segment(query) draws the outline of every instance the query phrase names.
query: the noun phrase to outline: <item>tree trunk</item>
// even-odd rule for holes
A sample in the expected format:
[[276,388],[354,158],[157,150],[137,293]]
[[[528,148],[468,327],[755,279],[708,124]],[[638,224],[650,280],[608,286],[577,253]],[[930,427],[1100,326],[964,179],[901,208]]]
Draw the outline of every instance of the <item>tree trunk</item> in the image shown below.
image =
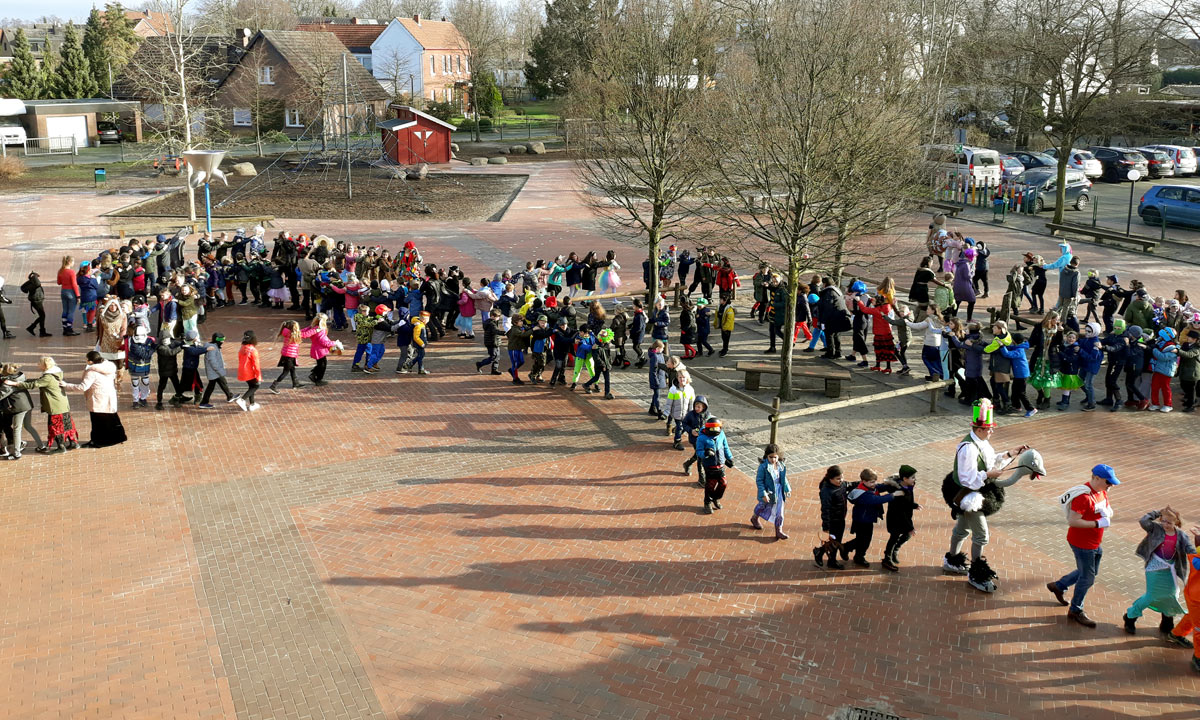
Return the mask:
[[1065,199],[1065,178],[1068,160],[1071,151],[1074,138],[1074,132],[1064,132],[1060,142],[1058,162],[1056,172],[1055,208],[1053,222],[1057,224],[1063,222]]
[[657,226],[653,226],[648,233],[648,254],[650,266],[649,281],[647,285],[648,296],[647,301],[647,313],[651,312],[661,289],[659,283],[658,263],[657,259],[660,243],[660,231]]
[[783,334],[780,364],[780,384],[779,397],[782,403],[793,399],[792,385],[793,381],[792,375],[795,323],[795,311],[800,272],[800,265],[799,258],[791,255],[788,262],[787,304],[785,308],[785,319],[782,330]]
[[839,221],[836,239],[834,249],[832,276],[835,285],[840,285],[845,265],[845,249],[848,237],[848,232],[844,222]]

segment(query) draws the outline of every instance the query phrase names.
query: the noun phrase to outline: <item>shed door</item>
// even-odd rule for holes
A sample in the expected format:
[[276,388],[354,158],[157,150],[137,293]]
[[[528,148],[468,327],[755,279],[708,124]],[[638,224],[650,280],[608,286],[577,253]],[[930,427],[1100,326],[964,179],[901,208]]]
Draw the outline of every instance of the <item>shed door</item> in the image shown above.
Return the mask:
[[62,147],[70,148],[70,141],[65,138],[75,137],[76,147],[88,147],[88,127],[86,115],[76,116],[48,116],[46,120],[47,136],[53,139],[61,138],[64,140],[52,140],[56,144],[55,149],[62,149],[57,145],[61,143]]

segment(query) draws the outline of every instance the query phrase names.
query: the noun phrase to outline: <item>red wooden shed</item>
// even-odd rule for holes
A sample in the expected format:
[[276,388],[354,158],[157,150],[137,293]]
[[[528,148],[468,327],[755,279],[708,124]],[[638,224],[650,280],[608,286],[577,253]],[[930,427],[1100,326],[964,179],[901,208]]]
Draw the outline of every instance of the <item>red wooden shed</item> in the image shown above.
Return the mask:
[[396,118],[377,124],[382,134],[382,142],[385,155],[400,165],[411,165],[423,163],[438,164],[448,164],[451,158],[451,133],[456,127],[409,106],[390,105],[396,112]]

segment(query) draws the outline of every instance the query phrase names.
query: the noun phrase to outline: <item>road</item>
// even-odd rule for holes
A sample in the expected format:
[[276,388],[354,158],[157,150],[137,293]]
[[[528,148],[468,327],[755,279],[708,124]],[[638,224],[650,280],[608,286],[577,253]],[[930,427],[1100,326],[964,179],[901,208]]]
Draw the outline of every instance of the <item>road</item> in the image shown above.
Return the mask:
[[[1115,184],[1102,181],[1094,181],[1092,197],[1097,225],[1125,232],[1130,206],[1130,182]],[[1145,180],[1135,183],[1133,191],[1131,233],[1154,237],[1158,237],[1161,231],[1158,226],[1148,226],[1137,216],[1137,205],[1143,194],[1155,185],[1170,184],[1200,188],[1200,177]],[[1200,231],[1168,225],[1166,232],[1168,239],[1200,244]],[[1069,206],[1063,218],[1069,222],[1092,223],[1093,208],[1079,213]],[[1045,215],[1052,214],[1048,210]]]

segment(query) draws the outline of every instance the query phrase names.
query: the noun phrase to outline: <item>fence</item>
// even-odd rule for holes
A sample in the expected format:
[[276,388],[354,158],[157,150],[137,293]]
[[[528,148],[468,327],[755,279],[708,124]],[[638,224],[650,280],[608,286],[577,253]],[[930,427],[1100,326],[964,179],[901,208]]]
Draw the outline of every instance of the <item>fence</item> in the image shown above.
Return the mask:
[[24,143],[24,155],[31,156],[57,154],[65,154],[78,155],[77,141],[75,136],[56,136],[58,137],[28,138]]
[[971,176],[951,172],[935,180],[932,190],[934,200],[967,206],[973,206],[992,209],[994,213],[1001,215],[1009,213],[1036,214],[1038,210],[1038,192],[1035,187],[1020,183],[986,180],[980,181]]

